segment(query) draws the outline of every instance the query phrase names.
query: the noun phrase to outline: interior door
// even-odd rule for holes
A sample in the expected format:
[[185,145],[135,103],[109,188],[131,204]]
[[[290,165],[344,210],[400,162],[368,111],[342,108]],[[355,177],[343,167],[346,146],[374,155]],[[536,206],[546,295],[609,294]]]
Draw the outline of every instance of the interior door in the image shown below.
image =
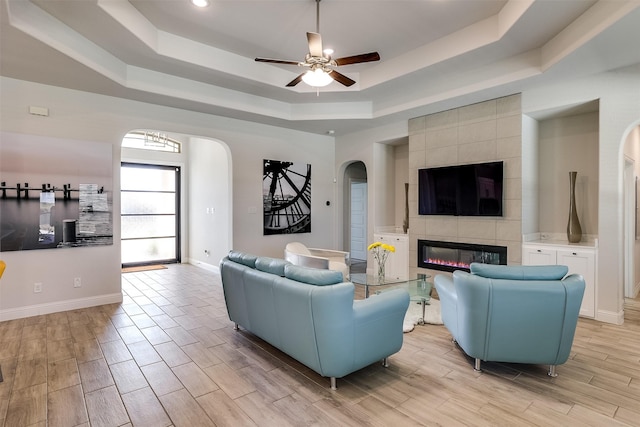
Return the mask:
[[367,260],[367,182],[352,181],[350,188],[351,201],[350,202],[350,231],[351,235],[350,254],[350,259]]
[[156,165],[129,163],[121,163],[121,261],[123,266],[128,266],[161,263],[173,263],[180,262],[180,241],[179,237],[180,223],[179,207],[180,203],[180,168],[175,166]]

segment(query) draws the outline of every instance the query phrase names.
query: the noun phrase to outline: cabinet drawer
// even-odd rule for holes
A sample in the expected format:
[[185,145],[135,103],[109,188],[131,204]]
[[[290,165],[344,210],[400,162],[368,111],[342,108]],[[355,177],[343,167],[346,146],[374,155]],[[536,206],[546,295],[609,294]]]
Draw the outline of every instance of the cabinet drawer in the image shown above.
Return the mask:
[[556,250],[551,250],[539,248],[525,248],[523,251],[523,265],[554,265],[557,263],[556,258]]

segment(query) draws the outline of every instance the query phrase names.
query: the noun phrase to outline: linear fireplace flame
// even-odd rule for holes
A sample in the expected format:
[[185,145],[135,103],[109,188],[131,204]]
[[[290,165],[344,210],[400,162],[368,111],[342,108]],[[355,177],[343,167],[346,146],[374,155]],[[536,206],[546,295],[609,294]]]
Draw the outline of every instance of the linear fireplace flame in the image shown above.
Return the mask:
[[469,271],[471,263],[500,264],[506,265],[507,261],[507,248],[503,246],[484,245],[478,244],[423,240],[418,240],[418,267],[437,270],[446,271],[464,270]]
[[456,262],[443,259],[436,259],[430,258],[425,262],[429,264],[434,264],[442,266],[452,267],[456,269],[468,269],[470,268],[470,264],[465,262]]

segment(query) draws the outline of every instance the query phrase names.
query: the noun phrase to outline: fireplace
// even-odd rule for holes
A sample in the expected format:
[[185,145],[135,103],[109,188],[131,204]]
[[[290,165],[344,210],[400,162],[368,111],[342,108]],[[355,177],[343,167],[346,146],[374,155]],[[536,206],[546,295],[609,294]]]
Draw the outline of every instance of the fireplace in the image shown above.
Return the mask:
[[442,241],[418,240],[418,267],[451,272],[455,270],[460,270],[469,271],[470,263],[475,262],[489,264],[507,264],[507,248],[503,246],[498,246],[478,244],[446,242]]

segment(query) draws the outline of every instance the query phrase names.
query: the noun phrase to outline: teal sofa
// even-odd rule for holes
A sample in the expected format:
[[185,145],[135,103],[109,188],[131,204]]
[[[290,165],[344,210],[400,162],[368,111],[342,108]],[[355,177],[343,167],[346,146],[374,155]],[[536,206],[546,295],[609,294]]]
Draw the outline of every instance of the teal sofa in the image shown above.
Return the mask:
[[440,300],[443,321],[453,338],[466,354],[475,359],[475,369],[480,371],[481,361],[488,361],[550,365],[548,375],[556,377],[556,365],[565,363],[570,354],[585,286],[584,278],[579,275],[567,275],[567,266],[508,266],[471,263],[470,273],[460,270],[454,271],[453,276],[437,275],[434,280]]
[[242,327],[300,362],[325,377],[329,377],[331,388],[336,390],[336,380],[380,360],[387,367],[387,358],[401,349],[403,341],[403,320],[409,304],[409,294],[399,288],[365,300],[354,300],[354,283],[343,281],[342,272],[298,266],[281,259],[261,257],[232,250],[220,263],[220,271],[229,319],[235,323],[235,328]]

